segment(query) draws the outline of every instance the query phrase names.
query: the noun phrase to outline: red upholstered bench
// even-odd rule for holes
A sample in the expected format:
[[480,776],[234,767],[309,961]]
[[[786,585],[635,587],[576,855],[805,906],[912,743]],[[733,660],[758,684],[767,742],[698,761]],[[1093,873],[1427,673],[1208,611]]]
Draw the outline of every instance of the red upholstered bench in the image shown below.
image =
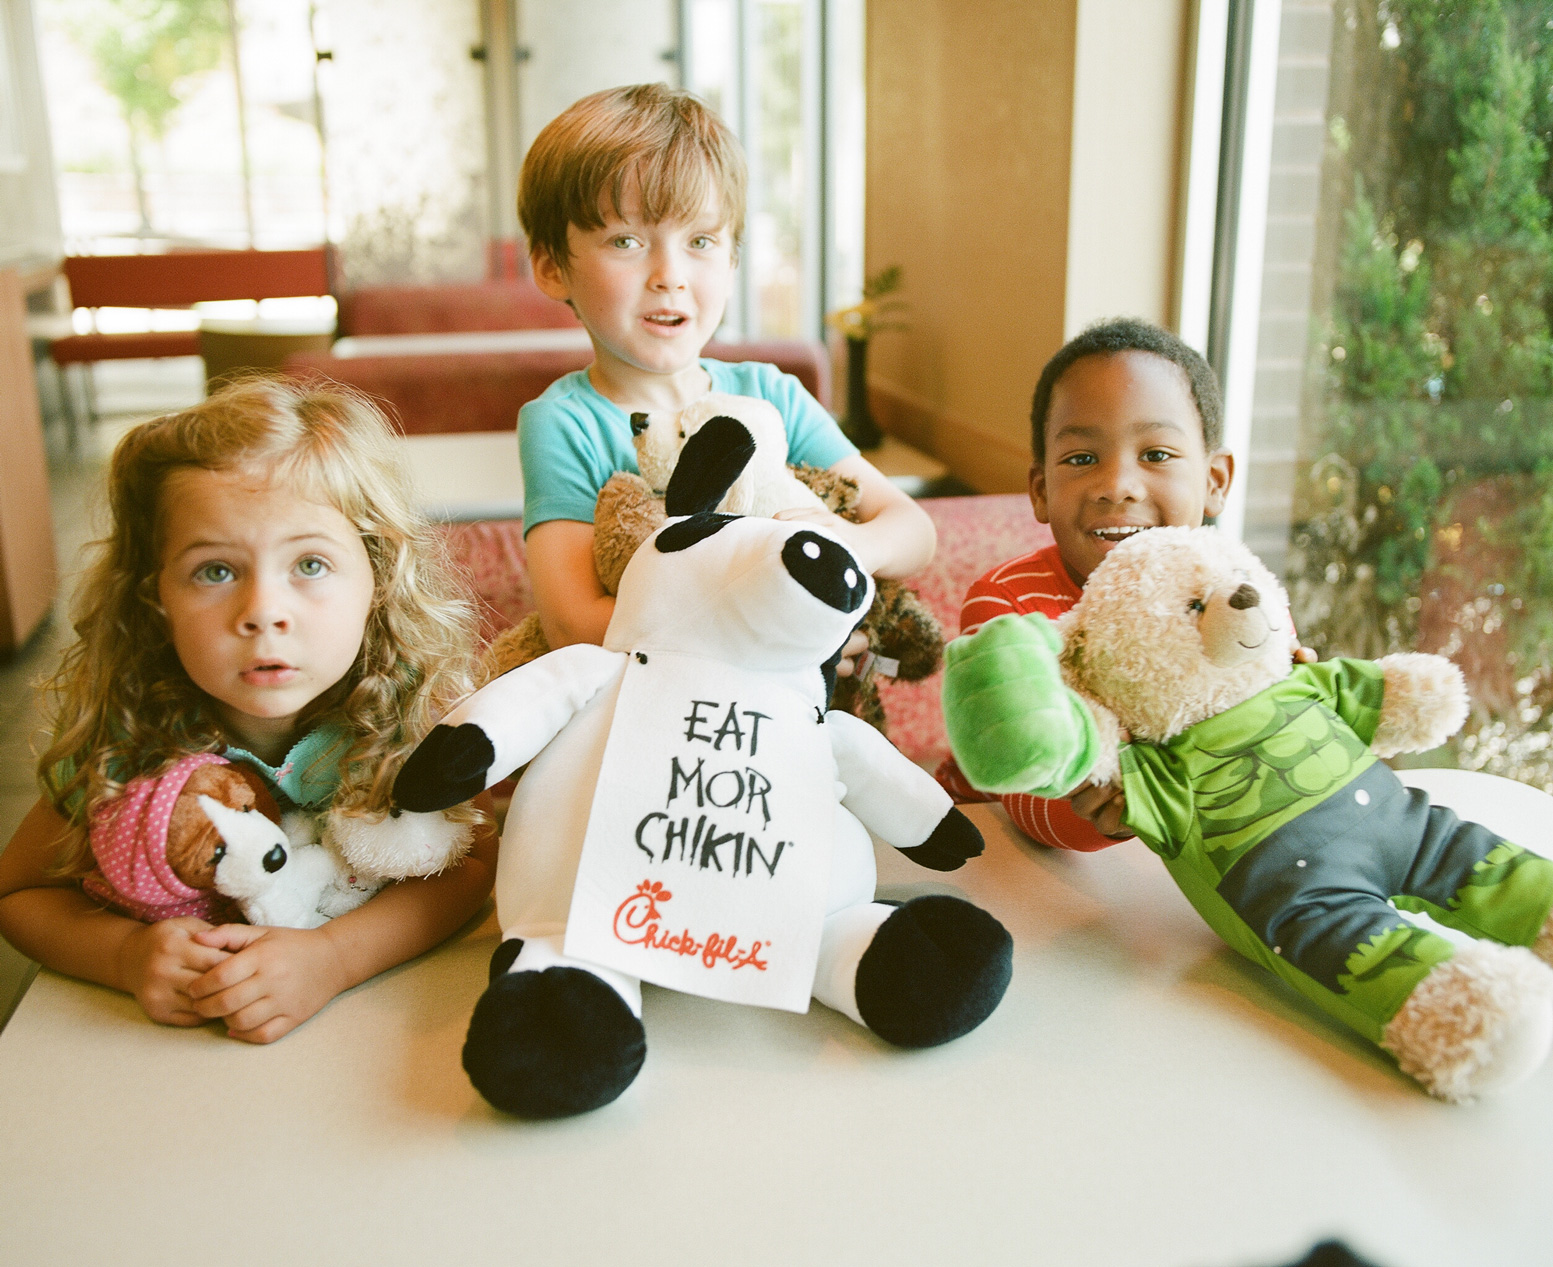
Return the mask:
[[[63,266],[74,308],[116,307],[156,309],[186,308],[200,302],[326,295],[330,292],[328,262],[324,247],[302,250],[177,251],[153,254],[66,257]],[[50,356],[60,366],[107,360],[199,355],[199,333],[194,330],[72,334],[51,341]]]
[[342,336],[370,336],[434,332],[461,332],[570,327],[580,324],[568,305],[548,298],[528,278],[511,280],[415,285],[377,285],[358,288],[338,296],[338,333]]
[[[934,521],[938,534],[938,547],[933,563],[909,582],[939,618],[947,638],[957,635],[960,604],[970,584],[994,565],[1051,543],[1050,529],[1035,522],[1028,499],[1019,495],[928,499],[920,503]],[[488,521],[447,527],[452,554],[468,571],[481,607],[482,635],[488,639],[534,609],[523,555],[521,521]],[[881,692],[889,720],[890,737],[905,754],[919,762],[936,763],[947,751],[939,699],[940,679],[937,675],[920,683],[882,682]]]
[[[301,353],[286,359],[285,371],[299,376],[318,375],[359,389],[384,404],[406,434],[509,430],[515,425],[519,406],[541,395],[556,379],[591,363],[591,349],[576,349],[338,357],[325,353]],[[796,376],[823,405],[830,401],[830,369],[827,349],[818,341],[774,340],[748,343],[710,344],[704,354],[717,359],[767,361]]]

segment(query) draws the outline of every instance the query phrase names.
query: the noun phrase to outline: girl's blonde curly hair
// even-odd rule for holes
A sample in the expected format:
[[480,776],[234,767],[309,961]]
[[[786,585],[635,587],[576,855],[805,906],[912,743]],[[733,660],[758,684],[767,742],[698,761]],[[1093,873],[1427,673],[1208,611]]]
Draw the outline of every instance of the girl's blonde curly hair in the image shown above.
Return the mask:
[[[38,762],[45,796],[75,829],[61,846],[60,872],[79,872],[90,864],[85,825],[93,808],[118,795],[130,778],[160,772],[182,755],[222,750],[227,743],[211,701],[190,680],[175,652],[157,594],[162,549],[161,496],[167,477],[182,468],[255,471],[306,499],[338,509],[359,532],[372,566],[375,592],[358,656],[338,688],[315,700],[298,720],[302,728],[330,720],[353,734],[332,808],[371,816],[388,810],[392,781],[403,760],[436,721],[473,688],[470,674],[475,637],[475,613],[440,535],[416,511],[390,426],[368,399],[332,384],[254,378],[224,388],[197,407],[142,424],[125,435],[114,452],[109,475],[110,529],[81,580],[71,609],[76,639],[49,680],[51,741]],[[467,805],[456,816],[471,821],[483,816]]]

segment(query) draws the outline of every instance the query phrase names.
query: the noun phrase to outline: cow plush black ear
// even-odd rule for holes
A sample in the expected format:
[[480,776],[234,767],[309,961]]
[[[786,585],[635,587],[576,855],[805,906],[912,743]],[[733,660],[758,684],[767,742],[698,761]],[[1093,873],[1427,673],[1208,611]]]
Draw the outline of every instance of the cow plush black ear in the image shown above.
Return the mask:
[[750,431],[737,419],[720,415],[710,419],[688,439],[681,451],[666,491],[665,507],[668,517],[686,516],[714,509],[754,455],[756,446]]

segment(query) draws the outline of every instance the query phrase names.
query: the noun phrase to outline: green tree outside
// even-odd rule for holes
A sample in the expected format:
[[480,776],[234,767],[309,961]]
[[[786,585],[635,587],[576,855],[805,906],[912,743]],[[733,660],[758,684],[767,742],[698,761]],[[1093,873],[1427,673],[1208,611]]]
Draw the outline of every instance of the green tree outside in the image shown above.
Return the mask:
[[163,139],[171,115],[180,106],[191,79],[218,66],[230,42],[229,15],[226,0],[52,0],[70,37],[90,58],[100,84],[119,102],[129,133],[130,157],[142,235],[152,231],[144,178],[146,147]]
[[1343,66],[1351,91],[1334,93],[1328,177],[1346,196],[1333,261],[1332,303],[1321,345],[1324,366],[1302,440],[1310,471],[1298,495],[1289,586],[1302,635],[1325,654],[1377,655],[1400,649],[1442,650],[1463,665],[1474,693],[1475,713],[1453,753],[1462,764],[1553,785],[1553,409],[1553,0],[1338,0],[1333,67]]

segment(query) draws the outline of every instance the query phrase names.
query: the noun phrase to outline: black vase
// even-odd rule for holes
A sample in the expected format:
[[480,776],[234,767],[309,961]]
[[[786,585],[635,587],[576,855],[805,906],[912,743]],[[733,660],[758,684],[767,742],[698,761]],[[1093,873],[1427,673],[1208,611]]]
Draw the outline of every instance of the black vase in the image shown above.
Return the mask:
[[874,420],[869,407],[867,383],[868,339],[847,337],[847,386],[845,415],[840,425],[843,432],[859,449],[868,450],[878,447],[883,438],[883,432]]

